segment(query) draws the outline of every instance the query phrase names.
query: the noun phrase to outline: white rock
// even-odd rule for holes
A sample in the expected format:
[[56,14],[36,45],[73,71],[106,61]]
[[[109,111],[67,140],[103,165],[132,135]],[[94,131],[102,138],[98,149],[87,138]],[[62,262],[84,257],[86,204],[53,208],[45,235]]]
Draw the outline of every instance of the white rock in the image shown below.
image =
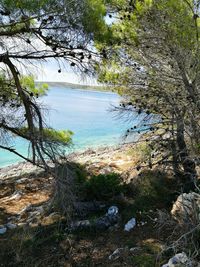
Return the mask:
[[162,267],[177,267],[181,266],[182,267],[192,267],[192,265],[193,265],[191,260],[189,259],[185,253],[186,252],[181,252],[183,253],[179,253],[174,256],[169,260],[167,264],[162,265]]
[[109,260],[115,260],[119,258],[122,252],[124,252],[124,251],[128,249],[126,248],[118,248],[109,256]]
[[18,226],[15,224],[11,223],[7,223],[6,226],[8,229],[14,229]]
[[0,234],[2,234],[6,233],[7,229],[6,227],[1,227],[0,230]]
[[117,206],[111,206],[108,210],[107,215],[112,216],[114,216],[118,214],[118,210],[119,211]]
[[132,219],[128,221],[124,228],[124,231],[129,231],[135,227],[136,225],[136,220],[137,219],[133,218]]
[[21,191],[15,191],[11,196],[9,199],[10,200],[19,200],[23,194]]
[[133,247],[129,249],[130,252],[134,252],[138,250],[140,250],[140,248],[138,247]]
[[190,193],[187,193],[189,194],[184,193],[180,195],[179,196],[176,201],[173,205],[171,212],[172,216],[180,223],[182,224],[197,218],[198,217],[200,217],[200,212],[199,214],[200,206],[200,195],[194,192]]
[[27,223],[25,223],[21,222],[23,223],[18,223],[17,226],[21,227],[25,227],[29,224]]

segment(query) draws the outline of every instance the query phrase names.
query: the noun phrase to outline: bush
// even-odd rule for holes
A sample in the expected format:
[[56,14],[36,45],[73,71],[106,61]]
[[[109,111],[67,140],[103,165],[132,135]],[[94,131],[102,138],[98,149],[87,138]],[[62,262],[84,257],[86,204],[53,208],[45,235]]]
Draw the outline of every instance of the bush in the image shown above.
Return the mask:
[[162,208],[171,207],[171,202],[175,199],[176,191],[176,183],[175,185],[176,180],[174,179],[170,179],[167,175],[166,173],[161,173],[155,170],[153,171],[143,171],[142,175],[135,185],[137,189],[135,204],[135,205],[139,209],[143,210],[147,210],[151,208]]
[[108,200],[123,191],[123,185],[121,185],[121,178],[119,174],[113,173],[111,173],[106,175],[102,174],[96,176],[92,176],[90,179],[85,182],[85,188],[86,198],[90,200],[92,199],[99,200]]

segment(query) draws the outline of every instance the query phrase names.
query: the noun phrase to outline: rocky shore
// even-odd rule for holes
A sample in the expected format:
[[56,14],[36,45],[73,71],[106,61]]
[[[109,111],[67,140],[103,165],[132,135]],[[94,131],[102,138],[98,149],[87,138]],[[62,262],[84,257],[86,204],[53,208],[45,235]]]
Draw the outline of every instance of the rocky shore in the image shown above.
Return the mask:
[[[123,169],[123,165],[126,168],[129,164],[132,165],[132,158],[127,153],[129,150],[134,148],[134,144],[124,144],[124,145],[105,147],[100,147],[95,149],[89,148],[82,152],[73,152],[68,155],[66,159],[70,162],[76,162],[82,164],[91,164],[95,167],[110,166],[115,168],[115,163],[119,167],[120,165]],[[28,162],[21,162],[0,168],[0,184],[5,179],[20,176],[31,173],[39,174],[38,173],[42,172],[42,168],[35,166]]]

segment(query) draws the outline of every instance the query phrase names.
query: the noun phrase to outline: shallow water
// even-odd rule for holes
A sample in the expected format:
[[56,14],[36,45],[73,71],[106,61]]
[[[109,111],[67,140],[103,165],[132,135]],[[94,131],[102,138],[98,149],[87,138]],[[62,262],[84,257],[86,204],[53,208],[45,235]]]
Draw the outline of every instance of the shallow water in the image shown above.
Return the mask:
[[[114,145],[122,142],[122,137],[128,127],[134,124],[134,121],[130,122],[126,122],[116,118],[116,114],[110,111],[112,106],[116,106],[119,104],[120,98],[117,94],[110,92],[105,92],[67,88],[59,86],[54,86],[49,88],[48,94],[39,100],[40,104],[44,107],[46,119],[49,125],[56,129],[61,129],[65,130],[68,129],[74,132],[73,141],[73,149],[77,150],[84,149],[88,147],[93,147],[107,145]],[[0,150],[0,167],[1,167],[21,161],[21,159],[15,155],[3,150]],[[25,155],[27,155],[27,145],[25,141],[18,138],[15,141],[14,147],[19,151]]]

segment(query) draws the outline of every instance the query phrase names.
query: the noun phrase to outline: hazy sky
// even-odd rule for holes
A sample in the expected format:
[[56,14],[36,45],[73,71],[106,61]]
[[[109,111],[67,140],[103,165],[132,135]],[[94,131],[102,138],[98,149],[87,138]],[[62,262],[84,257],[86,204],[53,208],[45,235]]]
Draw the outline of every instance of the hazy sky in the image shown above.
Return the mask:
[[[53,60],[45,63],[44,63],[36,68],[33,68],[34,73],[37,78],[35,79],[38,81],[60,82],[66,82],[78,84],[85,84],[96,85],[97,83],[96,79],[87,77],[84,74],[84,77],[74,71],[73,70],[67,63],[59,65],[55,60]],[[61,73],[58,73],[58,69],[61,69]]]
[[[97,80],[94,78],[87,78],[86,76],[82,77],[79,75],[75,73],[71,67],[67,63],[59,65],[55,60],[52,60],[47,62],[47,63],[42,65],[42,67],[38,69],[36,74],[38,82],[39,81],[43,81],[62,82],[67,82],[71,83],[80,84],[97,85]],[[116,19],[112,17],[110,19],[108,15],[105,18],[107,24],[109,25],[113,23]],[[63,71],[60,73],[58,73],[58,69],[60,69]]]

